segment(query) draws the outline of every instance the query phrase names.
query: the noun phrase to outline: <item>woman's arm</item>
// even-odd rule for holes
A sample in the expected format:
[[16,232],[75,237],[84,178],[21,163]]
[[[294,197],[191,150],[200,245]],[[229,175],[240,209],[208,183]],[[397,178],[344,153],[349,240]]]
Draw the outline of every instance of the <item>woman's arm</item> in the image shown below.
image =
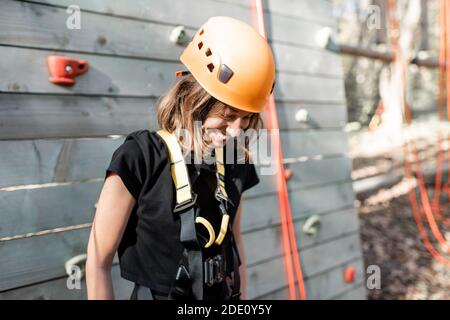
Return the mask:
[[247,300],[247,272],[245,254],[243,246],[241,231],[240,227],[242,207],[242,200],[238,207],[233,225],[233,234],[238,248],[241,261],[241,265],[239,268],[240,277],[241,285],[241,300]]
[[131,212],[135,204],[135,200],[123,183],[120,177],[116,174],[112,172],[106,179],[100,195],[90,235],[87,252],[86,273],[86,278],[88,299],[114,299],[113,289],[111,275],[111,268],[113,259],[124,232]]

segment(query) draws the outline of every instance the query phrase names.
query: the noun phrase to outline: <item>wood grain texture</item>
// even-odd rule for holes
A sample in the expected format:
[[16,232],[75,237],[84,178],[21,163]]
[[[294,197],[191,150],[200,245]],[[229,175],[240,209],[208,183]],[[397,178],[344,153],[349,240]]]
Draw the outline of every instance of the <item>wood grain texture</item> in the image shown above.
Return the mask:
[[[169,36],[174,26],[154,22],[137,21],[106,15],[101,15],[89,12],[83,12],[82,30],[72,30],[64,28],[68,15],[65,9],[33,3],[22,3],[15,1],[5,0],[0,11],[0,44],[47,49],[120,56],[177,61],[187,43],[192,37],[197,29],[187,28],[184,42],[179,45],[170,42]],[[274,42],[272,46],[279,70],[282,71],[329,75],[341,75],[342,69],[339,56],[332,52],[292,46],[280,43]],[[134,31],[126,33],[121,31],[125,29]]]
[[112,135],[125,135],[133,131],[143,128],[155,130],[158,128],[156,114],[155,99],[151,98],[92,97],[80,96],[23,94],[0,94],[0,139],[24,139],[94,137]]
[[[127,134],[135,130],[145,128],[154,130],[158,128],[156,114],[156,99],[143,97],[129,98],[125,97],[54,95],[0,93],[0,139],[23,139],[93,137],[123,134]],[[341,104],[336,105],[330,104],[295,102],[291,103],[281,101],[276,104],[280,130],[341,130],[346,122],[346,106]],[[307,122],[296,121],[298,111],[303,114],[307,113]]]
[[65,275],[65,262],[74,256],[85,253],[90,229],[77,230],[30,238],[10,241],[0,244],[0,256],[2,256],[2,262],[0,265],[0,291],[6,290],[39,282],[63,276]]
[[[358,221],[356,213],[354,209],[342,211],[337,211],[327,214],[320,215],[321,219],[321,226],[318,232],[315,236],[308,236],[301,230],[306,221],[307,217],[294,221],[294,228],[296,233],[297,247],[300,249],[313,247],[318,244],[345,236],[346,235],[358,232]],[[244,248],[246,253],[248,265],[255,265],[269,258],[282,254],[282,232],[280,224],[275,226],[244,233],[243,237],[244,241]]]
[[[355,259],[360,259],[360,251],[355,249],[359,242],[359,235],[350,235],[345,237],[318,245],[300,252],[300,260],[302,264],[302,270],[305,278],[309,278],[335,268]],[[275,291],[287,286],[287,278],[284,267],[284,257],[279,257],[256,265],[249,268],[247,273],[249,286],[248,291],[249,297],[255,297],[262,296],[266,293]]]
[[[83,300],[87,299],[86,279],[83,278],[80,284],[80,289],[68,289],[67,284],[67,277],[63,277],[45,282],[27,286],[3,292],[0,292],[0,300]],[[115,300],[129,300],[134,284],[131,282],[120,277],[120,270],[119,265],[115,264],[112,268],[111,272],[113,284],[114,296]]]
[[[125,136],[110,138],[51,139],[15,140],[0,140],[0,161],[4,164],[0,168],[0,187],[28,184],[39,184],[53,182],[77,181],[104,177],[104,171],[110,160],[115,149],[124,142]],[[348,165],[340,169],[342,173],[332,168],[323,169],[333,176],[329,178],[319,175],[315,176],[312,172],[317,172],[317,166],[321,166],[320,161],[330,164],[327,158],[345,158],[348,146],[345,133],[339,130],[323,131],[280,131],[284,158],[289,158],[290,165],[294,172],[292,183],[295,187],[307,180],[302,175],[309,175],[313,180],[311,184],[320,183],[320,181],[334,181],[349,178],[350,174]],[[261,164],[258,168],[258,173],[263,180],[269,175],[266,182],[261,184],[267,189],[273,189],[271,177],[277,171],[269,165],[263,165],[262,161],[270,156],[270,152],[260,151],[254,158],[256,164]],[[63,174],[56,175],[57,168],[61,163],[64,160],[68,170]],[[303,169],[310,168],[311,172],[300,173]],[[139,129],[153,129],[146,127],[141,127]],[[306,157],[319,156],[319,158],[307,158]]]
[[141,21],[150,21],[168,25],[183,25],[198,29],[209,17],[216,15],[221,15],[230,16],[248,22],[252,21],[250,12],[247,8],[225,3],[220,4],[210,0],[198,0],[192,3],[181,0],[171,1],[161,1],[135,0],[132,7],[120,0],[97,1],[81,0],[37,0],[37,2],[66,9],[69,5],[77,5],[83,11],[98,13],[104,15],[124,18]]
[[[47,64],[47,56],[60,53],[55,51],[51,51],[0,46],[0,55],[8,64],[0,63],[0,92],[59,94],[72,95],[72,94],[118,96],[157,97],[164,93],[175,80],[175,72],[181,68],[181,63],[171,63],[138,59],[123,58],[85,54],[72,54],[73,59],[86,59],[90,64],[89,70],[84,74],[77,77],[75,86],[69,87],[59,86],[48,82],[49,74]],[[25,64],[28,68],[22,68]]]
[[[0,92],[9,93],[27,93],[106,96],[151,97],[158,97],[167,91],[176,82],[175,71],[183,69],[181,63],[171,63],[159,61],[103,56],[88,54],[78,54],[72,55],[73,58],[86,60],[91,64],[88,72],[81,76],[77,77],[77,84],[71,87],[63,87],[48,82],[47,56],[59,53],[51,51],[0,46],[0,54],[9,64],[0,64],[0,73],[4,75],[0,80]],[[275,94],[279,100],[288,101],[314,101],[324,103],[344,103],[343,82],[338,78],[325,78],[320,76],[312,75],[278,73]],[[20,67],[26,64],[28,69]]]
[[[364,281],[365,277],[364,272],[357,272],[355,279],[352,283],[348,283],[344,282],[343,275],[344,271],[347,266],[354,266],[359,271],[364,269],[363,261],[361,258],[349,261],[343,265],[333,267],[330,270],[315,276],[305,279],[305,289],[307,293],[307,300],[324,300],[335,299],[347,295],[348,292],[354,290],[356,284],[359,288]],[[289,290],[287,286],[282,288],[261,296],[255,297],[253,299],[270,300],[289,300]],[[365,299],[365,295],[360,291],[352,297],[355,299]]]
[[[0,218],[2,222],[0,226],[0,237],[8,237],[46,230],[88,223],[92,221],[95,210],[94,206],[97,201],[103,184],[103,180],[90,182],[72,183],[41,188],[24,189],[13,191],[0,191],[0,204],[3,209],[0,212]],[[292,191],[290,193],[292,215],[294,219],[306,217],[312,214],[329,212],[333,210],[346,209],[353,205],[353,195],[350,182],[342,184],[325,185]],[[244,232],[269,227],[276,226],[279,222],[277,195],[273,193],[269,195],[258,197],[245,197],[243,201],[243,207],[242,228]],[[316,201],[317,197],[326,196],[332,202]]]

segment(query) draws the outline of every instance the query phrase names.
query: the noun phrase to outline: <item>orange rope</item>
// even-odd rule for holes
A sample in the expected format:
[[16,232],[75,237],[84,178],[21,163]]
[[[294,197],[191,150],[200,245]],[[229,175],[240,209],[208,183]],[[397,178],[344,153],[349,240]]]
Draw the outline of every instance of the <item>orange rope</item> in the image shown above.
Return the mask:
[[[440,0],[439,5],[441,9],[439,12],[439,23],[440,21],[439,37],[439,88],[438,109],[439,119],[442,120],[444,119],[444,84],[446,52],[447,51],[446,44],[446,6],[444,1]],[[432,206],[436,213],[436,214],[440,216],[439,200],[442,188],[442,166],[444,159],[442,144],[442,137],[439,132],[438,144],[439,146],[438,150],[437,169],[435,180],[435,192]]]
[[[282,156],[281,145],[279,135],[279,129],[274,96],[270,96],[268,107],[268,128],[271,133],[272,143],[274,147],[275,155],[274,159],[277,170],[276,179],[278,193],[279,209],[282,231],[282,241],[284,253],[286,272],[287,272],[290,298],[292,300],[296,300],[295,282],[292,264],[294,265],[295,272],[297,279],[298,289],[301,300],[306,300],[306,294],[302,272],[299,258],[294,226],[293,225],[283,165],[282,164]],[[255,7],[259,32],[263,37],[267,39],[267,35],[265,26],[262,0],[255,0]]]
[[[415,190],[410,189],[408,193],[411,206],[413,214],[413,216],[418,227],[419,234],[425,247],[430,254],[437,260],[445,265],[450,266],[450,260],[441,255],[438,250],[435,249],[429,238],[424,225],[423,224],[421,216],[421,211],[415,194]],[[412,174],[410,165],[408,161],[405,156],[405,169],[407,177],[411,178],[413,174]],[[404,149],[405,154],[408,152],[406,143]]]
[[[450,8],[447,0],[441,0],[442,4],[442,12],[443,10],[441,28],[445,29],[444,30],[441,35],[444,40],[442,40],[443,46],[445,48],[443,61],[442,62],[442,69],[445,64],[446,77],[446,81],[447,103],[447,118],[450,122],[450,30],[449,32],[450,24]],[[449,165],[447,175],[447,188],[446,188],[449,198],[450,196],[449,180],[450,178],[450,167]],[[447,151],[447,156],[450,163],[450,147]],[[443,90],[443,84],[442,86],[442,92]],[[447,141],[450,139],[447,137]]]
[[[439,261],[450,266],[450,260],[440,254],[431,243],[422,221],[422,215],[424,215],[434,236],[447,252],[449,250],[447,241],[440,231],[433,214],[433,210],[428,196],[424,179],[421,168],[415,141],[411,141],[412,152],[417,178],[421,201],[423,206],[421,208],[416,198],[415,190],[409,189],[409,198],[415,221],[418,227],[419,233],[426,248],[430,253],[434,257]],[[398,38],[394,39],[391,38],[397,66],[402,67],[402,102],[405,113],[406,124],[410,125],[412,121],[411,111],[408,104],[405,102],[406,92],[406,67],[405,63],[398,59],[401,53],[398,47]],[[395,5],[395,0],[389,0],[388,10],[390,24],[393,30],[400,30],[398,22],[393,16],[392,12]],[[414,178],[408,158],[408,141],[404,145],[404,157],[406,176],[410,179]],[[443,43],[441,38],[440,43],[440,58],[442,58],[442,45]],[[441,9],[445,8],[443,0],[440,3]],[[442,107],[440,107],[439,113],[441,114]],[[441,28],[442,26],[442,13],[441,16]],[[440,176],[437,181],[440,183]],[[438,171],[442,169],[438,166]],[[441,82],[439,87],[442,88]]]

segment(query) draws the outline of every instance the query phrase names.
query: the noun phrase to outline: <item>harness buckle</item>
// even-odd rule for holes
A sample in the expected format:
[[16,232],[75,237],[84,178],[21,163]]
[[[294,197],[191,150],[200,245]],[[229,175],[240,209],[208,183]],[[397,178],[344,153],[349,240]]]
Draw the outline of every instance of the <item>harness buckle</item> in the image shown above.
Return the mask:
[[[216,200],[218,200],[220,204],[223,204],[226,212],[230,206],[235,207],[235,206],[231,199],[223,195],[219,188],[217,188],[215,192],[215,196]],[[222,213],[223,215],[223,212]]]
[[221,254],[216,255],[216,256],[206,259],[204,263],[204,281],[206,285],[211,286],[215,284],[215,283],[219,283],[223,281],[225,277],[225,261]]
[[185,201],[179,204],[176,204],[173,210],[174,213],[177,213],[191,207],[192,206],[196,203],[197,195],[196,193],[192,192],[192,196],[191,199]]

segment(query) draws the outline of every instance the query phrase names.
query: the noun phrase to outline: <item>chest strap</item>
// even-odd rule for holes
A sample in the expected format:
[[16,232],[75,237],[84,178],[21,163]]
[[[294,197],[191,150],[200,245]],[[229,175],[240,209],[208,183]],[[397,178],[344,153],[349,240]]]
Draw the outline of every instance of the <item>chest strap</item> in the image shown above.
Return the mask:
[[[203,260],[202,251],[196,236],[195,223],[199,223],[205,227],[209,234],[209,241],[203,246],[207,248],[213,244],[221,245],[225,238],[228,230],[231,229],[228,211],[228,205],[233,203],[229,200],[225,187],[225,167],[223,147],[215,148],[217,186],[215,194],[215,198],[219,201],[219,206],[222,216],[221,224],[219,233],[217,237],[212,226],[208,220],[197,215],[195,204],[196,200],[196,195],[192,190],[189,177],[188,172],[180,146],[176,137],[172,134],[164,130],[160,130],[156,132],[164,141],[168,150],[170,160],[172,180],[175,186],[176,194],[176,203],[173,212],[179,214],[181,222],[180,240],[185,248],[178,270],[175,281],[169,296],[174,299],[192,294],[195,299],[203,299],[203,282],[208,283],[207,280],[208,275],[203,268]],[[234,284],[231,296],[234,297],[238,296],[240,290],[238,265],[239,261],[236,266],[236,259],[239,260],[238,252],[233,252],[235,248],[229,245],[231,252],[231,256],[229,261],[232,265],[230,269],[234,271]],[[233,238],[230,231],[230,241]],[[190,293],[186,288],[191,287]]]
[[[165,130],[160,130],[156,132],[164,141],[168,149],[171,166],[171,171],[172,179],[174,183],[176,192],[176,204],[173,210],[175,214],[191,207],[195,204],[197,195],[192,190],[187,169],[184,158],[182,154],[181,148],[176,137],[172,134]],[[228,213],[228,206],[231,202],[228,197],[225,187],[225,173],[224,154],[223,147],[215,148],[216,165],[217,187],[215,197],[219,202],[219,206],[222,216],[221,224],[219,233],[216,238],[214,229],[208,220],[202,217],[196,217],[195,222],[203,225],[209,233],[209,239],[205,246],[206,249],[213,244],[221,245],[230,226],[230,217]]]
[[173,212],[179,212],[193,205],[196,200],[196,195],[192,192],[188,173],[182,153],[181,149],[175,136],[167,131],[163,130],[156,131],[157,133],[164,141],[167,147],[171,164],[171,174],[176,190],[176,205]]

